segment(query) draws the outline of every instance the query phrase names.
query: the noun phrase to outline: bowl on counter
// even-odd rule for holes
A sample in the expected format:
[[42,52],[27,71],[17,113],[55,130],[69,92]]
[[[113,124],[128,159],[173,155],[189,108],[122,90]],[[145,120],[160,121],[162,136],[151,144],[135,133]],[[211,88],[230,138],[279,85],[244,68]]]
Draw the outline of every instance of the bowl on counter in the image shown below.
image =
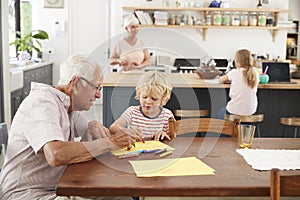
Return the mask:
[[222,74],[222,72],[214,68],[216,67],[212,66],[202,66],[204,67],[200,67],[195,70],[195,73],[199,75],[200,78],[205,79],[213,79]]

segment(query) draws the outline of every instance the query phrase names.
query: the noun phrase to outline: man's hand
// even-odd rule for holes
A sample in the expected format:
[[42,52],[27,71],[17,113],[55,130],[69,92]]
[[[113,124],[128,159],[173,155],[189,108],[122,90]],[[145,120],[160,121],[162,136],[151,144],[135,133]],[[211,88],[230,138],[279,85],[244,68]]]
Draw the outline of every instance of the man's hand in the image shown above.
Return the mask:
[[101,122],[94,120],[95,121],[90,121],[88,125],[88,130],[86,136],[84,137],[86,141],[91,141],[95,139],[102,138],[106,138],[111,136],[109,135],[111,135],[109,131],[106,127],[105,128]]
[[110,137],[110,141],[116,146],[119,148],[123,148],[130,147],[134,144],[135,144],[137,140],[141,140],[141,137],[139,131],[136,129],[131,129],[126,128],[122,129]]

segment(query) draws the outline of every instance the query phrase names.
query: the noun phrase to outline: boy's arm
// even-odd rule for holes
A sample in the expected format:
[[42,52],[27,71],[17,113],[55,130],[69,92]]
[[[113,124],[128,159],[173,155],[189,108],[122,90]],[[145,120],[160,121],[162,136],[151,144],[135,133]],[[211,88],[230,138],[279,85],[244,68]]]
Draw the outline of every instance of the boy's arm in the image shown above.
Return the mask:
[[123,118],[121,117],[119,118],[111,125],[109,129],[111,133],[111,134],[115,134],[116,133],[127,126],[127,121]]

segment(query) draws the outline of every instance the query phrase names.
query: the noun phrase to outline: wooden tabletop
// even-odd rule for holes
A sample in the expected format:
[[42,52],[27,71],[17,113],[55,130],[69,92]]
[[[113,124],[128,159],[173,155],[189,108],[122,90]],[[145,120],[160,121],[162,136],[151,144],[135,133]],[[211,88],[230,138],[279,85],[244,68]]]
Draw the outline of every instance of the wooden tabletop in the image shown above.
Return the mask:
[[[98,196],[269,196],[270,176],[269,171],[257,171],[251,168],[244,160],[241,156],[236,153],[237,143],[236,138],[226,138],[208,137],[204,138],[178,137],[167,144],[177,149],[171,155],[165,158],[188,157],[195,156],[211,167],[216,170],[215,175],[195,176],[159,177],[143,178],[137,178],[132,168],[127,159],[120,159],[108,153],[88,162],[69,165],[66,169],[58,184],[56,191],[57,195]],[[255,138],[253,144],[253,148],[288,149],[300,149],[300,138]],[[157,155],[151,154],[143,155],[130,160],[159,159]],[[300,174],[300,170],[294,171],[284,171],[284,173],[292,173]]]
[[[170,73],[172,74],[166,74],[170,82],[173,87],[186,88],[229,88],[231,84],[212,84],[207,82],[212,80],[207,80],[201,79],[196,73],[190,74]],[[105,87],[109,86],[128,87],[134,87],[139,79],[142,75],[143,71],[139,72],[133,71],[135,72],[115,73],[117,72],[108,73],[104,78],[103,86]],[[264,89],[262,88],[269,89],[300,89],[300,79],[292,79],[293,82],[296,82],[296,84],[259,84],[259,88]]]

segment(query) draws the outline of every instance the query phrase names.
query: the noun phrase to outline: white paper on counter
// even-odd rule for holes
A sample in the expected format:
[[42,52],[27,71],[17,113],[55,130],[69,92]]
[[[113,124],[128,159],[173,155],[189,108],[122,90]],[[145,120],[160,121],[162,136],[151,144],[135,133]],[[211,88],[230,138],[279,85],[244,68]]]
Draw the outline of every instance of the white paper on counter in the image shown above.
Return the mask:
[[220,84],[219,81],[219,79],[205,79],[205,81],[204,79],[205,83],[210,84]]
[[281,170],[295,170],[300,169],[300,150],[282,150],[262,149],[237,149],[236,152],[242,156],[245,160],[253,169],[260,170],[270,170],[273,168],[277,168]]

